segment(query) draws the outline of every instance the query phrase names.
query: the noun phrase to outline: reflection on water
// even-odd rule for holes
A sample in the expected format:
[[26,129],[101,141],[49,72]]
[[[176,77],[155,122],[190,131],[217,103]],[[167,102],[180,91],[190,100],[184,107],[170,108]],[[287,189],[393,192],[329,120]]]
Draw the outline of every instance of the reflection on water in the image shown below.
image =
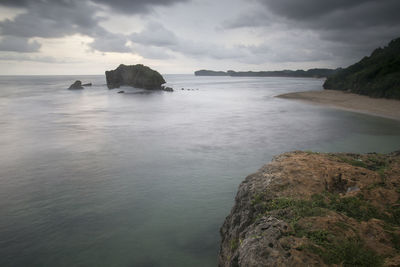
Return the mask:
[[[125,94],[106,88],[103,76],[72,77],[66,76],[0,77],[0,146],[2,151],[0,161],[0,266],[216,266],[219,241],[219,228],[231,208],[238,184],[249,174],[255,171],[276,154],[297,149],[324,151],[387,152],[400,148],[400,125],[396,121],[314,106],[272,97],[278,94],[294,91],[320,90],[323,80],[315,79],[273,78],[196,77],[189,75],[167,75],[168,85],[178,89],[174,92],[150,92],[129,88],[121,88]],[[92,82],[93,86],[80,91],[65,90],[77,78]],[[178,90],[182,87],[200,89],[194,91]]]

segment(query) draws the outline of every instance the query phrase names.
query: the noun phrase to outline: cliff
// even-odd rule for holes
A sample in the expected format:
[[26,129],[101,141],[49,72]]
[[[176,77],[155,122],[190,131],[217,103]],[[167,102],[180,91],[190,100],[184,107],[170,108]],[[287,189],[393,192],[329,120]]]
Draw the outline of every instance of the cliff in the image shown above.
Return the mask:
[[117,69],[105,72],[106,77],[107,85],[109,89],[118,88],[123,85],[146,89],[162,89],[161,85],[165,83],[164,78],[156,71],[148,67],[141,64],[133,65],[128,66],[121,64]]
[[400,266],[400,152],[388,154],[323,154],[297,151],[276,156],[272,162],[246,178],[239,187],[234,206],[220,230],[222,238],[219,257],[219,266]]
[[326,89],[348,91],[359,94],[380,98],[385,98],[400,99],[400,38],[391,41],[386,47],[376,49],[369,57],[365,57],[360,61],[346,68],[339,71],[327,79],[323,86]]
[[232,70],[226,71],[228,72],[221,71],[203,70],[195,71],[195,76],[221,76],[244,77],[310,77],[317,78],[326,77],[332,75],[340,69],[329,69],[313,68],[315,69],[310,69],[306,71],[304,70],[296,70],[268,71],[245,71],[237,72]]

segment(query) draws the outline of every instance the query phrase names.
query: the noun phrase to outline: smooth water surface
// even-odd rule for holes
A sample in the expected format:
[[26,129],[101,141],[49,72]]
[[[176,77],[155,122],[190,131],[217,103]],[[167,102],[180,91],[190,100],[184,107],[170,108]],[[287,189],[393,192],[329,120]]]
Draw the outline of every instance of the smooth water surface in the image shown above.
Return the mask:
[[[166,75],[166,80],[177,90],[173,93],[144,91],[130,88],[121,88],[127,92],[122,94],[106,88],[104,76],[52,76],[0,77],[0,266],[216,266],[219,243],[219,228],[232,207],[237,187],[246,176],[255,171],[277,154],[288,151],[300,149],[330,152],[342,151],[355,152],[389,152],[400,148],[400,125],[397,121],[315,106],[273,97],[279,94],[295,91],[321,90],[322,79],[290,78],[197,77],[189,75]],[[83,90],[65,90],[76,79],[95,84]],[[179,90],[183,87],[200,90]]]

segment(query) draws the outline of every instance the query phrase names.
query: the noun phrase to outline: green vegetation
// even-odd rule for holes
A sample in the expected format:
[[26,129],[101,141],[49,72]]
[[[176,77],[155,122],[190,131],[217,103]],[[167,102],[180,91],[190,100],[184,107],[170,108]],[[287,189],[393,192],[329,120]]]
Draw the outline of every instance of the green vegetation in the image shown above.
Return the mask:
[[226,72],[222,71],[204,70],[200,70],[194,72],[196,76],[221,76],[244,77],[312,77],[317,78],[326,77],[332,75],[341,69],[338,69],[313,68],[315,69],[303,70],[293,70],[271,71],[241,71],[237,72],[232,70]]
[[400,99],[400,37],[391,41],[387,47],[376,49],[369,57],[365,57],[357,63],[339,71],[331,76],[327,78],[323,86],[327,89],[350,91],[354,93],[380,98],[387,98]]
[[373,251],[365,247],[362,241],[358,239],[352,239],[336,240],[336,242],[330,242],[327,240],[322,239],[318,239],[315,243],[306,247],[308,249],[312,252],[318,255],[323,259],[325,263],[330,264],[343,264],[343,266],[369,266],[373,267],[382,266],[383,262],[383,257],[379,256]]
[[255,218],[261,218],[262,214],[274,212],[275,215],[293,225],[300,219],[305,217],[320,216],[324,216],[329,210],[346,215],[359,221],[367,221],[373,218],[381,219],[387,223],[394,225],[400,225],[400,206],[392,206],[388,207],[384,210],[379,210],[368,201],[364,199],[363,195],[359,194],[355,196],[347,197],[341,197],[337,194],[331,193],[326,191],[321,194],[314,194],[310,200],[306,200],[283,197],[270,200],[264,200],[263,194],[259,194],[253,199],[252,204],[257,207],[261,214]]
[[239,246],[239,244],[238,240],[234,239],[233,238],[230,242],[230,247],[232,251],[236,250]]
[[[257,194],[254,198],[252,204],[256,206],[260,216],[266,214],[272,214],[290,224],[292,230],[285,235],[300,237],[307,237],[308,243],[297,248],[299,250],[307,250],[318,255],[328,264],[341,264],[344,266],[382,266],[384,258],[366,247],[361,239],[357,237],[351,237],[345,238],[327,229],[314,229],[311,223],[305,224],[300,222],[301,218],[325,216],[329,211],[333,211],[342,214],[360,221],[367,221],[373,218],[380,219],[384,221],[386,229],[385,231],[390,234],[393,245],[398,251],[400,246],[400,239],[394,229],[400,225],[400,207],[390,206],[383,210],[379,210],[374,206],[360,194],[349,197],[342,197],[338,194],[336,194],[325,191],[321,194],[314,194],[310,200],[295,199],[288,197],[283,197],[272,199],[267,199],[266,193]],[[355,231],[352,226],[343,221],[339,221],[334,224],[344,231]]]

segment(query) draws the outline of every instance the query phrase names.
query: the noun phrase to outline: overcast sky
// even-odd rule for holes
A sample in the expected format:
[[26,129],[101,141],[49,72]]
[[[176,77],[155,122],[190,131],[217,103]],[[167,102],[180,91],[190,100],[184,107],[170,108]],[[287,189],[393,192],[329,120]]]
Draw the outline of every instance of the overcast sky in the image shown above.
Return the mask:
[[262,70],[305,69],[317,67],[345,67],[370,54],[374,48],[385,45],[392,39],[400,37],[400,0],[199,0],[0,0],[0,74],[102,74],[106,70],[115,68],[120,64],[145,64],[163,73],[192,73],[197,69],[232,70]]

